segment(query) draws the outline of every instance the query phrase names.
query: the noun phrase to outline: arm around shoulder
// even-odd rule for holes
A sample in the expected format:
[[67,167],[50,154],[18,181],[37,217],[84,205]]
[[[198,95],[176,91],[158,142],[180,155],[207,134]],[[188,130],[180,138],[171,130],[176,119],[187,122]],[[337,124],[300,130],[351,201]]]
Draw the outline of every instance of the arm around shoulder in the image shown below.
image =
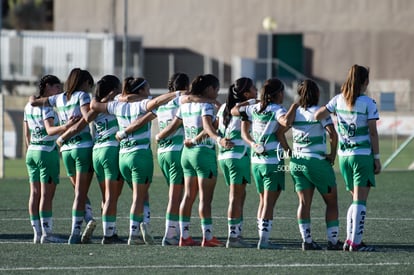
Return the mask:
[[90,109],[91,109],[96,112],[101,113],[107,113],[107,107],[108,103],[105,103],[99,102],[94,98],[93,98],[90,103]]
[[244,114],[246,114],[245,113],[247,106],[253,105],[257,103],[257,100],[255,99],[249,99],[249,100],[236,104],[231,110],[231,115],[236,116],[240,116]]
[[181,118],[175,117],[170,124],[157,134],[156,137],[157,142],[162,139],[166,138],[176,131],[182,123],[182,120],[180,119]]
[[42,97],[38,98],[34,96],[30,96],[29,98],[29,102],[31,105],[32,106],[50,106],[49,102],[48,97]]
[[329,110],[325,107],[327,106],[323,106],[319,108],[315,113],[314,118],[317,120],[321,120],[327,118],[330,114]]
[[295,119],[296,115],[296,111],[299,106],[297,103],[293,103],[290,107],[288,111],[282,116],[278,119],[279,124],[286,128],[290,128],[292,125],[292,124]]
[[130,134],[140,128],[147,124],[151,121],[156,118],[156,115],[151,112],[147,112],[146,114],[138,118],[131,123],[128,127],[123,130],[118,131],[116,134],[116,138],[119,142],[120,141],[125,138]]
[[168,93],[161,95],[156,97],[156,98],[149,100],[146,106],[147,111],[149,112],[170,101],[177,97],[177,94],[180,95],[177,93]]

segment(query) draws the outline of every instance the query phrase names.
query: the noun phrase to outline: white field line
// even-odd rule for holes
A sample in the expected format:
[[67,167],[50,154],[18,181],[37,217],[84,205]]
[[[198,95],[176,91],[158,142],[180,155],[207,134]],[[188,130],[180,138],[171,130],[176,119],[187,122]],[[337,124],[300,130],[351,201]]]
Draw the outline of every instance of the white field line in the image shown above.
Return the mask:
[[103,270],[136,269],[170,269],[174,268],[179,269],[196,269],[200,268],[209,269],[215,269],[219,268],[226,269],[260,268],[300,268],[323,267],[358,267],[381,266],[409,266],[414,265],[414,263],[404,262],[383,262],[381,263],[369,263],[349,264],[345,263],[337,264],[302,264],[298,263],[288,264],[271,264],[249,265],[152,265],[114,266],[77,266],[55,267],[4,267],[0,268],[0,271],[28,271],[69,270]]

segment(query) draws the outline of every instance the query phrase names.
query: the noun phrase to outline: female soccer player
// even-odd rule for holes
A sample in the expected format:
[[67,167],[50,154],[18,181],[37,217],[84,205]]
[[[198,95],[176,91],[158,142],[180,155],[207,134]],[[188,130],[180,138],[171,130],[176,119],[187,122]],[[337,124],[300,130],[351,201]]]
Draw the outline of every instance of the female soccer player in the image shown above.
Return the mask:
[[[68,241],[69,244],[89,243],[93,232],[96,226],[96,222],[93,218],[87,195],[93,174],[92,161],[92,149],[93,143],[88,124],[86,120],[89,109],[90,98],[89,94],[94,84],[94,80],[89,72],[75,67],[70,73],[65,84],[66,88],[64,93],[59,94],[45,98],[32,101],[32,104],[40,106],[46,104],[53,107],[56,107],[61,125],[73,118],[80,117],[81,119],[73,126],[68,131],[77,133],[68,140],[64,140],[59,137],[56,142],[61,146],[62,157],[67,173],[70,178],[75,190],[75,195],[72,210],[72,219],[71,234]],[[81,236],[81,228],[84,218],[87,224]]]
[[[53,223],[52,203],[55,192],[56,186],[59,182],[59,175],[60,169],[58,149],[55,142],[57,138],[57,134],[64,132],[74,124],[78,120],[77,118],[71,119],[64,125],[60,126],[55,126],[58,122],[57,116],[52,107],[43,106],[35,108],[29,103],[25,106],[24,113],[24,128],[26,145],[28,146],[26,156],[26,164],[29,176],[30,184],[29,212],[31,222],[34,232],[34,243],[48,243],[61,242],[61,240],[52,235]],[[46,98],[61,92],[61,82],[55,75],[46,75],[39,80],[39,94],[38,98]]]
[[[285,177],[284,160],[278,152],[280,148],[279,141],[276,137],[276,133],[280,125],[288,128],[292,122],[292,116],[288,115],[285,109],[280,105],[283,101],[284,97],[284,85],[279,79],[273,78],[266,81],[261,91],[259,103],[249,101],[241,104],[232,109],[232,115],[237,115],[242,116],[242,137],[252,148],[251,155],[252,171],[260,201],[257,213],[259,240],[257,247],[259,249],[276,249],[280,247],[269,242],[270,234],[272,227],[274,207],[279,196],[285,185]],[[289,115],[293,111],[292,108],[288,112]]]
[[225,148],[218,145],[219,151],[218,158],[226,183],[229,187],[228,224],[228,238],[226,244],[226,248],[237,248],[250,247],[250,245],[243,240],[241,236],[243,217],[243,208],[246,195],[246,184],[250,184],[250,148],[241,137],[241,122],[240,117],[231,115],[231,109],[236,105],[249,99],[256,104],[257,90],[250,78],[243,77],[236,80],[229,88],[226,103],[221,106],[217,114],[218,122],[218,131],[219,135],[226,138],[226,140],[231,141],[235,146],[231,148]]
[[[313,196],[315,189],[321,194],[326,205],[326,210],[325,219],[327,228],[328,250],[342,250],[343,243],[338,240],[339,228],[338,214],[337,191],[335,176],[332,166],[335,160],[337,147],[337,135],[332,121],[329,116],[325,119],[318,121],[314,119],[314,114],[319,108],[318,104],[319,98],[319,89],[316,83],[311,80],[305,80],[298,85],[297,91],[299,98],[296,104],[296,110],[292,127],[293,143],[293,152],[290,161],[289,169],[295,184],[295,190],[297,194],[299,203],[297,211],[297,216],[299,228],[302,239],[302,250],[320,250],[323,248],[313,241],[311,233],[311,207]],[[326,154],[326,135],[325,130],[329,135],[330,139],[330,153]]]
[[[158,163],[161,169],[169,187],[169,198],[166,212],[165,233],[162,242],[163,246],[179,244],[179,209],[184,187],[184,178],[181,163],[181,153],[183,148],[184,132],[182,125],[169,137],[158,143]],[[174,118],[179,107],[179,96],[166,104],[159,107],[157,111],[158,122],[159,130],[161,131],[169,125]],[[183,73],[175,73],[169,78],[168,85],[169,92],[181,91],[186,92],[189,87],[189,77]]]
[[[118,198],[121,192],[123,184],[120,173],[118,164],[119,154],[119,143],[116,139],[115,135],[118,130],[118,124],[115,116],[104,113],[100,113],[90,110],[88,118],[88,121],[93,120],[95,128],[95,138],[93,150],[93,167],[101,189],[103,201],[102,210],[102,215],[103,235],[102,244],[106,244],[123,243],[123,240],[119,238],[116,232],[116,224],[117,204]],[[95,94],[95,100],[102,102],[106,102],[113,99],[113,97],[120,93],[121,87],[121,82],[115,75],[106,75],[97,82]]]
[[332,113],[336,114],[337,118],[337,130],[339,138],[339,144],[338,153],[340,169],[346,184],[346,189],[352,194],[352,203],[348,209],[347,216],[347,236],[343,249],[347,251],[374,251],[374,247],[365,245],[362,241],[366,215],[366,203],[370,188],[375,186],[375,175],[381,172],[381,166],[379,152],[379,142],[376,124],[379,116],[375,101],[364,94],[369,83],[369,69],[355,64],[350,68],[346,79],[341,88],[341,94],[338,94],[316,112],[315,118],[319,120],[324,119]]
[[[154,114],[146,114],[176,97],[175,93],[166,94],[152,99],[148,99],[150,92],[150,86],[144,78],[137,78],[129,77],[124,80],[122,92],[122,96],[137,95],[145,99],[134,102],[129,102],[113,101],[106,103],[101,103],[96,101],[92,101],[91,108],[99,112],[108,113],[114,115],[117,119],[121,134],[119,165],[123,177],[132,187],[133,196],[130,213],[130,229],[128,243],[130,245],[136,245],[144,243],[150,244],[154,243],[152,236],[146,234],[146,228],[143,228],[144,214],[144,203],[148,197],[148,190],[152,181],[153,173],[153,162],[152,153],[150,145],[151,131],[151,124],[148,122],[142,127],[129,134],[124,131],[131,123],[144,116],[148,115],[152,116],[151,119],[155,118]],[[139,236],[140,231],[144,231],[143,236],[144,240]]]
[[[216,130],[213,125],[214,119],[214,106],[210,103],[199,103],[192,102],[181,105],[173,121],[168,128],[158,134],[156,139],[160,142],[175,130],[179,125],[183,124],[185,139],[192,142],[192,147],[185,146],[182,153],[181,162],[184,173],[184,195],[180,207],[180,239],[179,246],[194,246],[200,244],[193,240],[189,233],[191,210],[197,194],[199,194],[199,213],[203,234],[203,238],[201,246],[206,247],[224,246],[213,234],[211,207],[217,176],[217,163],[214,143],[220,143],[223,147],[230,148],[230,143],[216,134]],[[219,87],[219,81],[214,75],[208,74],[198,76],[192,81],[189,95],[200,96],[214,100],[217,98]],[[200,134],[202,135],[203,132],[209,136],[204,139],[199,141]]]
[[[165,233],[162,242],[163,246],[179,244],[179,208],[183,193],[184,185],[183,173],[181,163],[181,153],[184,141],[184,133],[182,125],[178,125],[168,138],[164,139],[158,143],[158,162],[169,186],[169,201],[167,207],[166,214]],[[168,84],[169,92],[175,92],[177,97],[165,104],[160,106],[157,110],[158,124],[160,130],[166,129],[174,118],[180,104],[191,102],[216,102],[216,100],[190,95],[180,95],[186,94],[189,86],[189,79],[187,75],[183,73],[175,73],[170,78]],[[137,119],[123,131],[128,134],[140,128],[148,122],[147,114],[141,118]],[[156,116],[153,113],[151,120]]]

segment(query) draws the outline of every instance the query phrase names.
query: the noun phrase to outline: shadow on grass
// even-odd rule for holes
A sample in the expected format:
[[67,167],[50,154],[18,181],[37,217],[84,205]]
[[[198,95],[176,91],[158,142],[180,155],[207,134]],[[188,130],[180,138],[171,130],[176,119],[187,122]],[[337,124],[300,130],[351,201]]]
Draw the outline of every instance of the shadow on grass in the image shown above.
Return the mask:
[[375,247],[378,252],[388,251],[403,252],[414,252],[414,244],[412,243],[401,244],[383,243],[372,243]]
[[[17,242],[15,243],[22,242],[33,242],[33,234],[0,234],[0,243],[3,242]],[[54,234],[55,236],[60,238],[63,239],[68,239],[69,237],[68,235]]]
[[[414,252],[414,244],[410,243],[399,244],[391,243],[370,243],[368,244],[374,246],[377,252]],[[26,242],[30,243],[33,242],[33,234],[0,234],[0,242],[15,242],[17,243],[22,242]],[[280,245],[282,249],[291,250],[301,250],[301,241],[296,239],[271,239],[271,242]],[[256,247],[258,240],[257,238],[244,238],[244,241],[252,245],[252,249]],[[101,235],[96,235],[91,238],[92,244],[100,244],[102,239]],[[162,236],[154,236],[154,239],[157,245],[161,245]],[[56,234],[56,236],[64,240],[68,240],[69,235]],[[224,243],[226,243],[226,238],[217,238]],[[127,240],[129,236],[120,236],[121,239]],[[201,242],[201,238],[194,237],[194,240]],[[318,243],[324,248],[326,248],[326,244],[322,243]]]

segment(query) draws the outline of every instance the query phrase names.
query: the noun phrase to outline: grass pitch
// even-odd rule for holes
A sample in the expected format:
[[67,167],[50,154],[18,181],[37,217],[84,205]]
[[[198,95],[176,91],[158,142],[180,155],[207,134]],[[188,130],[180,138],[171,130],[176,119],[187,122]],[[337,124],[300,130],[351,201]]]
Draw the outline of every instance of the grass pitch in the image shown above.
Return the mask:
[[[29,221],[27,206],[29,190],[24,163],[21,159],[5,165],[16,167],[14,174],[0,181],[0,273],[8,274],[13,273],[71,274],[75,273],[94,274],[129,274],[133,273],[150,274],[251,274],[255,273],[268,274],[334,274],[338,273],[359,274],[414,274],[414,242],[411,236],[414,231],[414,187],[413,183],[414,171],[394,171],[384,172],[377,177],[377,186],[371,190],[368,201],[364,242],[376,246],[377,251],[370,253],[354,253],[338,251],[301,251],[301,241],[296,219],[297,199],[290,176],[286,176],[286,189],[277,202],[271,238],[274,242],[284,246],[282,250],[235,249],[190,247],[162,247],[160,243],[164,231],[165,211],[167,203],[167,186],[157,168],[150,191],[151,219],[152,229],[158,245],[152,246],[101,245],[102,231],[100,215],[100,193],[95,178],[89,192],[98,225],[94,233],[93,244],[85,245],[52,244],[38,245],[32,244],[32,231]],[[70,231],[73,191],[68,179],[63,176],[56,192],[54,203],[54,232],[64,238],[68,238]],[[228,190],[220,174],[217,184],[213,204],[213,222],[215,235],[224,242],[227,236],[227,213]],[[244,238],[253,245],[257,243],[258,235],[256,229],[256,212],[258,200],[254,184],[250,184],[247,189],[247,195],[244,217]],[[314,240],[326,247],[324,215],[324,204],[319,194],[315,194],[312,210],[312,231]],[[125,184],[118,206],[118,221],[119,235],[124,238],[128,237],[129,211],[131,199],[131,192]],[[345,190],[342,177],[337,173],[340,219],[340,239],[345,239],[345,215],[352,198]],[[201,240],[200,220],[197,216],[197,201],[193,208],[191,233],[195,239]]]

